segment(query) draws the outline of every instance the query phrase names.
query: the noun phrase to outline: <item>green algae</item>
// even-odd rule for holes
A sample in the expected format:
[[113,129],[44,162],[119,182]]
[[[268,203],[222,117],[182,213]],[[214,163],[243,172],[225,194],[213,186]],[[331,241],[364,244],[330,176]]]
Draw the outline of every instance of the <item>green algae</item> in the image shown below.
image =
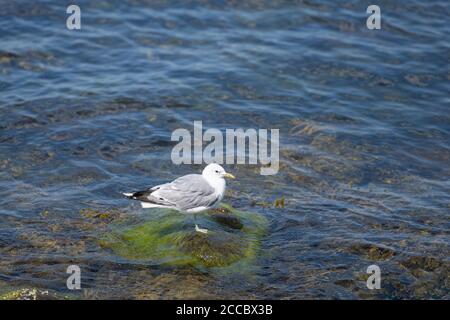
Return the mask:
[[48,295],[47,291],[40,292],[36,289],[34,288],[28,289],[25,288],[21,289],[13,290],[0,294],[0,300],[38,300],[38,296]]
[[59,294],[54,291],[50,290],[46,290],[32,287],[28,288],[27,287],[15,288],[2,284],[0,284],[0,301],[5,300],[63,300],[74,299],[74,296],[70,295],[65,295]]
[[114,226],[113,230],[100,239],[100,245],[104,248],[110,249],[117,255],[125,259],[150,261],[166,265],[179,266],[187,265],[209,267],[226,267],[240,262],[248,263],[256,257],[259,247],[260,240],[264,234],[268,223],[264,217],[256,213],[239,211],[224,203],[220,208],[214,209],[199,217],[197,222],[203,228],[209,229],[207,234],[199,233],[194,230],[194,222],[190,216],[167,210],[152,210],[148,220],[141,224],[130,227],[125,227],[121,225]]

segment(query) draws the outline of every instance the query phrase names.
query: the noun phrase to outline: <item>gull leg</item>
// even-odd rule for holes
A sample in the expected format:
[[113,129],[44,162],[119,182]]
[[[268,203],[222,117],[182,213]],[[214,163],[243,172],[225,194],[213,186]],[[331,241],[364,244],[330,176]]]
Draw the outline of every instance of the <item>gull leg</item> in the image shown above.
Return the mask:
[[206,234],[208,233],[208,230],[206,229],[199,228],[197,224],[195,224],[195,230],[198,232]]
[[196,232],[198,232],[206,234],[208,233],[208,230],[206,229],[199,228],[196,222],[196,214],[194,214],[194,218],[195,228]]

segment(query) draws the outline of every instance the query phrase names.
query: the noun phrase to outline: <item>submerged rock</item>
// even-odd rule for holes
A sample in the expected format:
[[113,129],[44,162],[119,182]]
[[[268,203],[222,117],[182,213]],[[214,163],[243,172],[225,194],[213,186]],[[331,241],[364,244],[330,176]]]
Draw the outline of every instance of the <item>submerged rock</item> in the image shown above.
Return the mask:
[[385,247],[381,247],[373,244],[361,243],[356,243],[358,244],[354,244],[349,247],[349,251],[355,253],[360,254],[364,254],[368,259],[376,261],[382,261],[387,260],[391,258],[396,255],[396,252],[391,249]]
[[230,213],[231,212],[229,208],[225,207],[210,210],[211,216],[215,221],[223,225],[233,229],[242,229],[244,225],[242,223],[240,219],[235,215]]
[[123,215],[122,211],[116,210],[102,210],[86,208],[81,210],[80,209],[80,213],[83,217],[91,219],[98,219],[102,221],[105,221],[110,222],[117,219],[121,218]]
[[198,218],[197,222],[200,227],[209,229],[207,234],[199,233],[194,230],[194,223],[190,215],[185,215],[171,211],[163,210],[153,210],[148,221],[133,227],[116,226],[115,230],[105,235],[99,242],[102,247],[110,249],[116,254],[124,258],[134,260],[145,260],[168,265],[188,265],[212,267],[223,267],[239,262],[251,260],[255,257],[259,246],[259,242],[267,227],[267,220],[262,216],[255,213],[238,211],[227,205],[223,205],[218,209],[214,209]]
[[44,290],[35,288],[23,288],[19,289],[12,290],[0,293],[0,300],[47,300],[66,299],[70,298],[67,296],[59,296],[55,293],[48,290]]

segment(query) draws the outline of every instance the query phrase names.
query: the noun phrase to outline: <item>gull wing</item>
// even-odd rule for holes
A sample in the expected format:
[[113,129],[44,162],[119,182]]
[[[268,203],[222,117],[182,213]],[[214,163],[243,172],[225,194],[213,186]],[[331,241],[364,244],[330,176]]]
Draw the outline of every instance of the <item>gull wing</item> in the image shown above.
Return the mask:
[[147,196],[150,202],[173,207],[183,211],[199,207],[209,207],[218,201],[218,196],[214,189],[201,175],[195,174],[190,174],[178,178],[172,182],[154,187],[150,190],[154,190]]

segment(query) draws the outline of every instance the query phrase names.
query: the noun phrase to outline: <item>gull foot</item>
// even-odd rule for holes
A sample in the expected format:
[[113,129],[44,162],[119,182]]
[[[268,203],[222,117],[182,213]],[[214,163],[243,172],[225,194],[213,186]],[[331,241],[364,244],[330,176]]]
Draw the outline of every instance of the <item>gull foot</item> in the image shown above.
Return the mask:
[[208,230],[206,229],[199,228],[197,224],[195,226],[195,230],[198,232],[206,234],[208,233]]

